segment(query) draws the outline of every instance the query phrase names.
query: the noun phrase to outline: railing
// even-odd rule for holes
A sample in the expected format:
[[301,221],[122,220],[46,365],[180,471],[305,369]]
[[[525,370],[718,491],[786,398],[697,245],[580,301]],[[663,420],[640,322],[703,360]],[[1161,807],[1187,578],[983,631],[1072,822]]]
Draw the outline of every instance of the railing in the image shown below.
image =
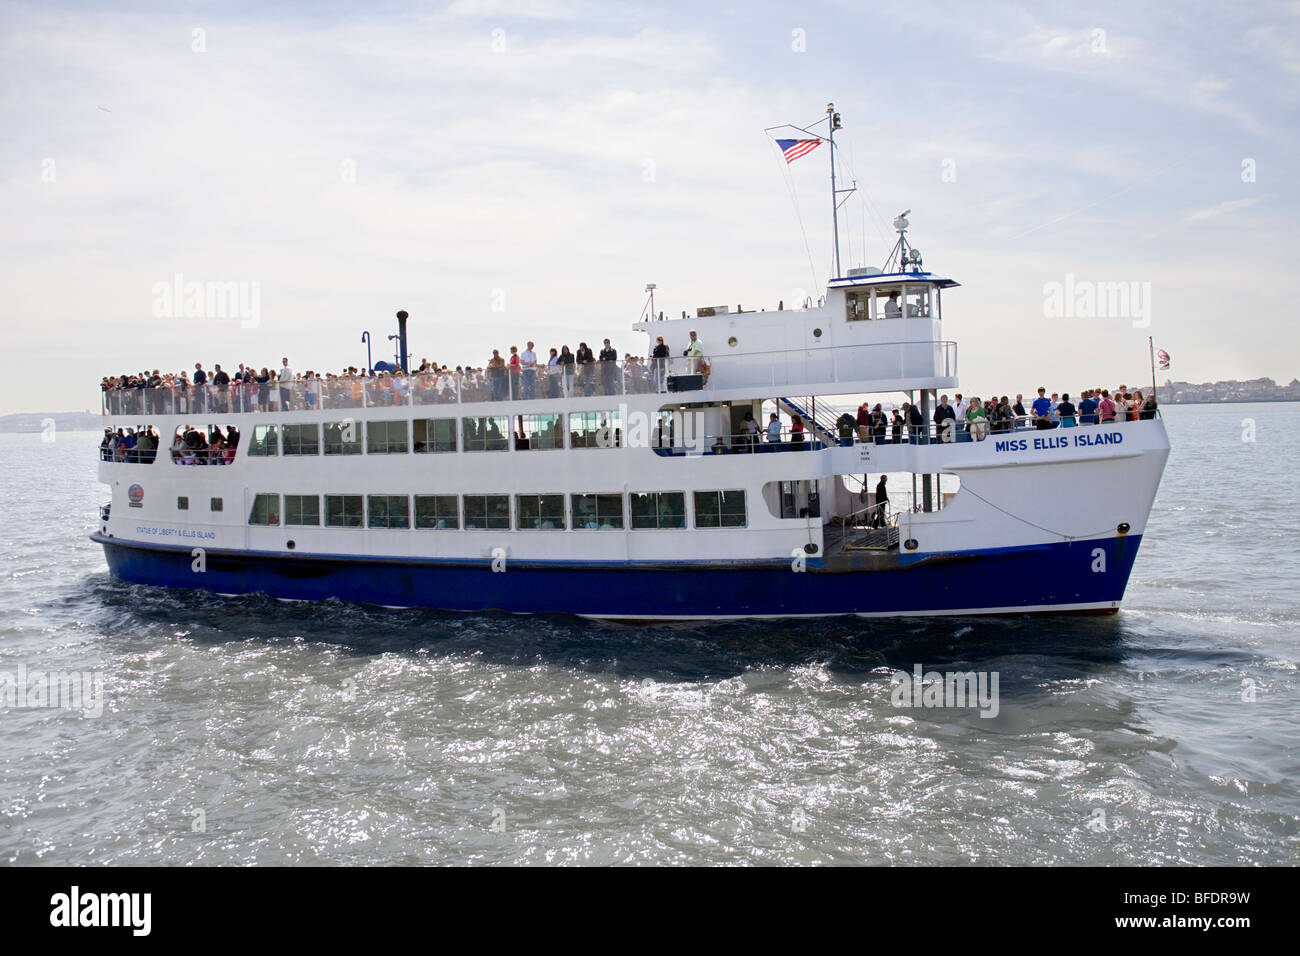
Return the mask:
[[135,464],[151,464],[157,457],[159,450],[155,447],[140,447],[136,445],[128,446],[124,444],[100,445],[100,460],[112,462]]
[[821,450],[828,447],[809,431],[796,431],[789,428],[783,428],[775,433],[763,430],[752,436],[747,433],[717,435],[687,436],[680,441],[665,435],[665,442],[651,446],[656,453],[662,456],[674,456],[694,454],[738,454],[813,451]]
[[689,357],[656,358],[546,366],[530,369],[488,369],[481,371],[354,377],[297,379],[290,383],[264,382],[192,385],[147,388],[127,387],[104,389],[101,408],[106,415],[222,414],[454,404],[596,396],[615,396],[741,388],[780,390],[787,385],[956,378],[956,343],[927,341]]

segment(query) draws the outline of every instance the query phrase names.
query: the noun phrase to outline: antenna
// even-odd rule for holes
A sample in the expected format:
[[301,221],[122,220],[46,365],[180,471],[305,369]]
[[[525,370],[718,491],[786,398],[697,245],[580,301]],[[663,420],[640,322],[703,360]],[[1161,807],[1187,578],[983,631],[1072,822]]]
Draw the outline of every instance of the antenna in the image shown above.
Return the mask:
[[[828,125],[828,141],[830,145],[830,161],[834,246],[834,274],[831,278],[839,278],[842,274],[840,254],[838,226],[838,209],[856,189],[856,183],[853,187],[837,190],[836,183],[834,133],[842,128],[840,113],[836,112],[833,102],[827,104],[826,110]],[[842,193],[846,197],[843,201],[839,198]]]

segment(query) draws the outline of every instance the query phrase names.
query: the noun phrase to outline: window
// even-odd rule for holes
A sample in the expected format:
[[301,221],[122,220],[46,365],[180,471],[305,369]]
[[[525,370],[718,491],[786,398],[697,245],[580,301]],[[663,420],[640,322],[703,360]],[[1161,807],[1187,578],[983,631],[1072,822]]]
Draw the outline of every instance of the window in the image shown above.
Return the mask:
[[360,426],[356,421],[350,420],[339,422],[329,422],[324,424],[324,454],[329,455],[361,455],[360,432]]
[[684,493],[680,492],[652,492],[630,494],[631,528],[638,529],[686,528]]
[[369,528],[409,528],[409,501],[406,495],[370,495],[368,498]]
[[219,497],[214,497],[210,499],[210,510],[213,512],[223,512],[223,499]]
[[271,526],[280,524],[280,500],[278,494],[261,493],[255,495],[249,517],[249,525]]
[[326,525],[332,527],[363,527],[363,498],[359,495],[326,495]]
[[177,510],[188,510],[189,506],[189,501],[187,496],[179,496],[177,499]]
[[619,411],[595,411],[591,412],[570,413],[569,418],[570,448],[591,447],[611,448],[621,446],[621,425]]
[[253,435],[246,452],[250,456],[274,456],[278,454],[278,436],[277,425],[256,425],[253,430]]
[[455,452],[457,448],[455,419],[445,418],[441,419],[419,419],[414,422],[414,452],[421,453]]
[[510,529],[509,500],[508,495],[464,495],[464,526],[466,530]]
[[319,425],[315,423],[308,424],[291,424],[283,426],[283,454],[287,456],[292,455],[318,455],[320,451]]
[[459,513],[457,495],[415,495],[415,528],[420,529],[459,529]]
[[409,443],[407,421],[372,421],[366,423],[367,447],[367,454],[387,454],[406,453],[409,449]]
[[575,529],[622,529],[623,524],[622,494],[575,494],[571,496],[573,513],[573,525]]
[[733,527],[746,527],[745,493],[742,489],[731,491],[694,492],[695,513],[695,527],[700,528]]
[[315,495],[286,495],[284,497],[284,524],[295,526],[320,526],[320,497]]
[[504,451],[507,447],[508,420],[503,415],[462,419],[464,440],[463,446],[466,451]]
[[532,450],[563,448],[563,433],[562,416],[558,414],[526,414],[515,417],[516,449]]
[[564,499],[563,494],[546,494],[544,495],[517,495],[517,528],[522,529],[565,530]]

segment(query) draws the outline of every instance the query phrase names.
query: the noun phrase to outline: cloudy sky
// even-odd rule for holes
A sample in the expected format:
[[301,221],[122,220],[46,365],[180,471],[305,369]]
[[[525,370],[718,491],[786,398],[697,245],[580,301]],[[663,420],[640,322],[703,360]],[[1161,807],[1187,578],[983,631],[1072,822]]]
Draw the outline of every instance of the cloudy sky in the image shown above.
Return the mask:
[[[719,303],[770,308],[823,285],[831,269],[825,147],[787,167],[764,127],[817,121],[831,99],[843,115],[842,173],[861,187],[842,212],[844,265],[883,265],[892,217],[906,207],[927,267],[963,283],[945,298],[945,335],[959,341],[962,384],[968,392],[1062,389],[1146,378],[1147,334],[1173,355],[1175,379],[1300,376],[1300,328],[1291,299],[1296,268],[1300,3],[745,3],[632,5],[561,0],[461,0],[449,3],[41,3],[0,3],[0,312],[6,337],[0,412],[97,408],[102,374],[245,362],[330,370],[365,361],[360,331],[371,329],[381,358],[398,308],[410,311],[414,356],[482,365],[494,347],[612,338],[622,352],[645,347],[632,331],[651,281],[668,314]],[[258,296],[256,317],[189,315],[159,299],[179,275],[184,282],[239,283]],[[1050,289],[1133,282],[1141,303],[1122,316],[1054,313]]]

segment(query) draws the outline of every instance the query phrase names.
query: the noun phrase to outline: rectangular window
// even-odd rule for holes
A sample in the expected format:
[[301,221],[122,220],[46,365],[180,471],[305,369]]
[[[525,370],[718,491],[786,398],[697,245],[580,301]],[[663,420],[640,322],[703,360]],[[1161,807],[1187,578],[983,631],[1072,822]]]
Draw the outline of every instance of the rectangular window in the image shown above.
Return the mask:
[[508,495],[464,495],[464,526],[465,530],[510,529],[509,500]]
[[601,530],[622,529],[624,525],[621,494],[575,494],[571,496],[573,515],[573,528],[578,529],[597,529]]
[[620,447],[622,439],[620,413],[616,410],[569,413],[570,448],[593,447],[607,448]]
[[400,421],[371,421],[366,423],[367,447],[367,454],[386,454],[407,453],[409,449],[408,424],[404,419]]
[[278,454],[278,431],[276,425],[256,425],[253,430],[253,435],[246,452],[248,456],[274,456]]
[[695,524],[697,528],[746,527],[745,493],[742,489],[741,490],[694,492],[695,512]]
[[448,418],[440,419],[419,419],[414,422],[414,452],[419,453],[430,453],[453,452],[457,451],[456,428],[455,419]]
[[188,510],[189,506],[188,496],[179,496],[177,499],[177,510]]
[[516,449],[533,450],[563,448],[563,433],[562,416],[558,414],[526,414],[515,417]]
[[518,529],[565,530],[564,498],[562,494],[547,494],[545,495],[518,495],[516,500]]
[[340,422],[328,422],[324,424],[324,454],[329,455],[361,455],[360,425],[357,421],[347,420]]
[[507,449],[507,441],[508,419],[503,416],[487,416],[489,417],[463,418],[463,447],[465,451],[503,451]]
[[320,526],[320,497],[315,495],[286,495],[284,497],[284,524],[294,526]]
[[283,426],[283,454],[287,456],[294,455],[318,455],[320,451],[320,434],[319,425],[315,423],[308,424],[289,424]]
[[249,525],[271,526],[280,524],[280,499],[278,494],[264,493],[258,493],[254,497],[249,517]]
[[634,493],[630,494],[631,528],[636,529],[677,529],[686,527],[684,492],[652,492],[650,493]]
[[326,495],[326,525],[332,527],[363,527],[363,498],[359,495]]
[[453,530],[459,528],[459,517],[457,495],[415,495],[415,528],[420,529],[444,529]]
[[404,495],[368,495],[369,528],[409,528],[409,498]]
[[223,512],[223,499],[219,497],[214,497],[210,499],[210,510],[213,512]]

